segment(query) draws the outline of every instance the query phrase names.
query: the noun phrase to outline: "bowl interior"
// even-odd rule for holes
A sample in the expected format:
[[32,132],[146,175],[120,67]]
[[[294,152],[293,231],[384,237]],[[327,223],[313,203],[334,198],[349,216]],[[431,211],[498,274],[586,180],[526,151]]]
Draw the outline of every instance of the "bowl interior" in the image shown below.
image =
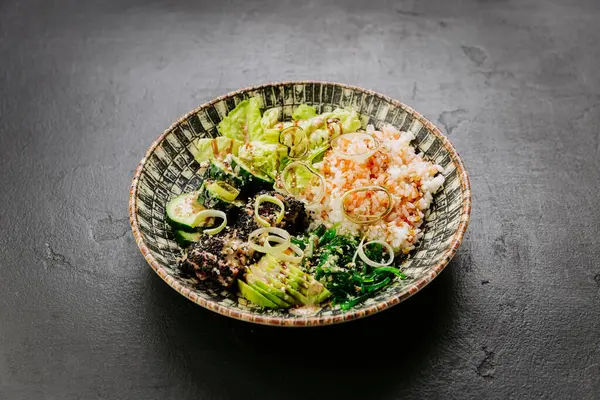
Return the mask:
[[[232,317],[260,323],[283,325],[302,325],[335,323],[368,315],[398,303],[423,287],[441,271],[458,248],[468,221],[470,210],[470,193],[468,179],[460,158],[452,146],[439,130],[419,114],[401,103],[371,91],[339,84],[315,82],[293,82],[267,85],[245,89],[219,98],[196,109],[171,126],[150,148],[140,164],[132,185],[130,206],[131,220],[136,240],[148,262],[165,281],[181,293],[202,306]],[[310,317],[280,311],[258,310],[239,302],[236,296],[217,286],[182,277],[177,267],[177,262],[181,249],[174,239],[173,232],[165,219],[165,205],[169,199],[183,192],[194,190],[202,182],[197,173],[200,167],[189,151],[195,138],[218,136],[217,126],[221,119],[241,101],[250,97],[257,97],[264,108],[279,108],[284,118],[290,119],[295,106],[303,103],[314,105],[318,112],[331,111],[337,107],[352,107],[360,113],[364,129],[369,123],[380,129],[385,124],[391,124],[402,130],[415,132],[416,138],[412,144],[429,159],[443,167],[446,181],[435,197],[424,227],[424,235],[418,246],[401,265],[410,279],[395,283],[384,291],[351,310],[345,311],[329,307]]]

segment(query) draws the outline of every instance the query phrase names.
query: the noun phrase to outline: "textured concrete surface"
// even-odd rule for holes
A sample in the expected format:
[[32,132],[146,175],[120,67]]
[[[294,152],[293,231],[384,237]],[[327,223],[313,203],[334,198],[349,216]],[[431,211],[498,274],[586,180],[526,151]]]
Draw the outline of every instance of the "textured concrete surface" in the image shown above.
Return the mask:
[[[274,2],[240,1],[1,1],[0,7],[0,399],[366,398],[562,398],[600,399],[600,268],[598,192],[600,181],[600,4],[597,0],[417,1]],[[245,324],[213,314],[184,299],[160,280],[145,263],[132,238],[127,219],[128,186],[134,170],[148,145],[176,118],[201,103],[233,89],[267,81],[312,78],[339,81],[377,90],[412,105],[447,133],[463,157],[471,177],[474,200],[472,223],[459,253],[444,273],[416,297],[375,317],[341,326],[306,330],[282,330]]]

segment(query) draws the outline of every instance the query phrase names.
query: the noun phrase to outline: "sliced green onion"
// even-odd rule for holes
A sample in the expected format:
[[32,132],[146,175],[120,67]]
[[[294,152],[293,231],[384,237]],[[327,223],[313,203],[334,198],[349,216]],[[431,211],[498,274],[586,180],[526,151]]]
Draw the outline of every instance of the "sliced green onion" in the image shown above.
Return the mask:
[[282,131],[279,136],[279,142],[284,145],[288,147],[288,157],[291,159],[298,159],[303,157],[307,153],[309,146],[308,140],[307,136],[302,128],[298,126],[294,125],[287,128]]
[[[381,143],[373,136],[363,132],[357,132],[355,133],[347,133],[333,138],[330,143],[333,150],[339,157],[360,163],[363,162],[377,152],[381,145]],[[358,140],[366,140],[368,149],[364,152],[360,153],[352,153],[342,150],[341,144],[342,140],[346,141],[347,140],[351,141]]]
[[[300,263],[305,255],[304,251],[299,247],[293,243],[289,242],[289,246],[284,249],[279,249],[274,251],[270,254],[275,257],[284,261],[288,261],[296,263]],[[270,241],[282,244],[285,243],[285,239],[275,236],[270,236],[265,243],[266,247],[270,247]],[[293,256],[285,253],[286,249],[291,249],[298,256]]]
[[231,185],[224,181],[217,181],[209,184],[207,187],[221,198],[229,202],[233,202],[237,197],[239,195],[240,191]]
[[283,219],[285,212],[285,207],[283,202],[279,199],[273,196],[264,194],[257,197],[255,201],[255,209],[254,207],[256,221],[261,225],[265,227],[268,227],[272,225],[268,221],[261,217],[259,213],[259,209],[260,205],[264,202],[269,202],[274,204],[281,208],[277,214],[276,223],[280,223]]
[[225,212],[218,210],[211,209],[207,209],[200,212],[197,216],[193,222],[192,226],[196,227],[200,225],[203,221],[209,218],[217,217],[222,219],[222,223],[217,227],[209,229],[205,229],[203,232],[209,235],[214,235],[219,233],[226,227],[227,223],[227,216]]
[[[299,161],[295,161],[290,163],[284,168],[279,176],[280,183],[284,191],[288,194],[296,198],[300,197],[310,203],[319,203],[325,194],[326,185],[325,178],[304,162]],[[315,186],[313,183],[316,177],[319,181],[319,192],[310,200],[307,195],[303,197],[302,194],[307,190],[306,186],[311,188]],[[304,168],[306,173],[310,178],[310,180],[304,184],[304,187],[297,186],[299,175],[297,171],[300,168]],[[293,181],[291,186],[288,181]]]
[[[344,193],[341,199],[341,209],[347,219],[356,224],[371,224],[379,221],[389,214],[393,208],[393,198],[389,190],[382,186],[375,185],[373,186],[367,186],[350,190]],[[346,207],[346,200],[349,195],[359,192],[366,192],[369,191],[375,191],[373,192],[381,191],[385,192],[388,198],[388,205],[382,214],[366,214],[362,215],[351,214]]]
[[[384,267],[388,266],[393,262],[394,258],[394,252],[392,247],[386,242],[380,240],[376,240],[364,243],[364,237],[360,244],[358,248],[357,253],[363,262],[372,267]],[[388,251],[389,259],[385,262],[377,262],[368,258],[364,252],[364,247],[371,244],[380,244]]]
[[[260,252],[270,254],[276,251],[287,249],[289,246],[291,238],[290,234],[284,229],[273,227],[263,227],[255,230],[249,234],[248,241],[254,250]],[[266,235],[265,240],[265,245],[260,245],[254,240]],[[275,241],[278,239],[282,239],[280,244],[274,246],[270,246],[269,241]]]

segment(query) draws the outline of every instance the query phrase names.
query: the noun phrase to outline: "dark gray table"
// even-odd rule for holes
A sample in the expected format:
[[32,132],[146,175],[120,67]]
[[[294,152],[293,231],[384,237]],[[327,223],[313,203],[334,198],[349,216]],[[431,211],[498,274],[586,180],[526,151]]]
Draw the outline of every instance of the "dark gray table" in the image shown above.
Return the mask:
[[[443,398],[600,398],[600,213],[598,206],[600,179],[600,3],[596,0],[342,2],[292,1],[267,3],[254,1],[15,1],[3,0],[0,5],[0,399],[126,399]],[[250,325],[213,314],[184,299],[155,276],[138,251],[131,234],[127,214],[128,189],[135,167],[149,144],[177,117],[211,98],[251,84],[288,79],[315,79],[341,81],[380,91],[413,106],[445,131],[461,153],[471,177],[474,200],[471,224],[459,253],[439,278],[412,299],[377,316],[344,325],[318,329],[286,330]]]

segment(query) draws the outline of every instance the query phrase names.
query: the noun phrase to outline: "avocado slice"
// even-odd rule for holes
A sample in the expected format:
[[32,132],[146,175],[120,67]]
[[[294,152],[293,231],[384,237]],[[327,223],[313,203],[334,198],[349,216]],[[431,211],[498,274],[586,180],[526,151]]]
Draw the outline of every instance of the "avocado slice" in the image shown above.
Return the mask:
[[324,301],[329,298],[332,294],[327,288],[323,287],[323,291],[319,294],[317,299],[317,303],[320,303]]
[[264,296],[253,288],[242,281],[238,279],[238,284],[240,292],[242,296],[253,303],[258,305],[262,307],[271,308],[279,308],[279,306]]
[[[331,293],[319,282],[296,266],[282,263],[274,257],[270,255],[265,255],[260,259],[258,263],[251,267],[246,275],[246,280],[251,287],[265,298],[282,307],[288,307],[295,304],[310,305],[318,304],[331,296]],[[284,302],[287,306],[283,306]]]
[[268,291],[262,288],[258,285],[253,283],[248,283],[248,285],[269,300],[274,303],[278,306],[282,308],[288,308],[292,305],[291,304],[286,302],[278,297],[272,294]]
[[[308,283],[305,279],[308,275],[297,268],[293,271],[287,268],[282,267],[282,266],[274,256],[266,255],[259,262],[257,266],[265,271],[270,276],[277,279],[283,279],[284,283],[291,285],[294,289],[299,290],[303,288],[308,288]],[[280,276],[283,275],[283,278]]]
[[249,272],[246,276],[246,281],[252,286],[256,288],[257,287],[277,297],[290,306],[297,303],[296,299],[286,293],[286,286],[282,282],[267,274],[265,270],[260,268],[256,265],[249,268]]
[[253,284],[275,296],[282,300],[284,302],[288,304],[288,307],[294,305],[298,303],[296,299],[286,293],[285,288],[283,284],[278,289],[272,282],[266,283],[261,280],[256,280]]
[[323,284],[316,280],[311,276],[305,273],[298,268],[293,266],[288,266],[290,272],[286,281],[291,286],[297,286],[293,288],[302,295],[306,300],[306,304],[312,305],[320,303],[332,295],[323,285]]
[[308,280],[310,276],[303,271],[296,267],[292,265],[288,265],[287,269],[296,276],[304,280]]
[[287,290],[298,302],[304,305],[306,305],[311,304],[311,303],[308,298],[299,292],[292,288],[288,287]]
[[308,289],[309,287],[309,282],[308,282],[306,274],[303,275],[305,276],[298,275],[288,269],[284,269],[284,273],[286,276],[286,281],[294,282],[293,283],[294,285],[302,289]]
[[284,281],[283,281],[286,286],[290,289],[294,289],[295,291],[302,292],[303,288],[296,280],[292,279],[290,279],[286,277]]

